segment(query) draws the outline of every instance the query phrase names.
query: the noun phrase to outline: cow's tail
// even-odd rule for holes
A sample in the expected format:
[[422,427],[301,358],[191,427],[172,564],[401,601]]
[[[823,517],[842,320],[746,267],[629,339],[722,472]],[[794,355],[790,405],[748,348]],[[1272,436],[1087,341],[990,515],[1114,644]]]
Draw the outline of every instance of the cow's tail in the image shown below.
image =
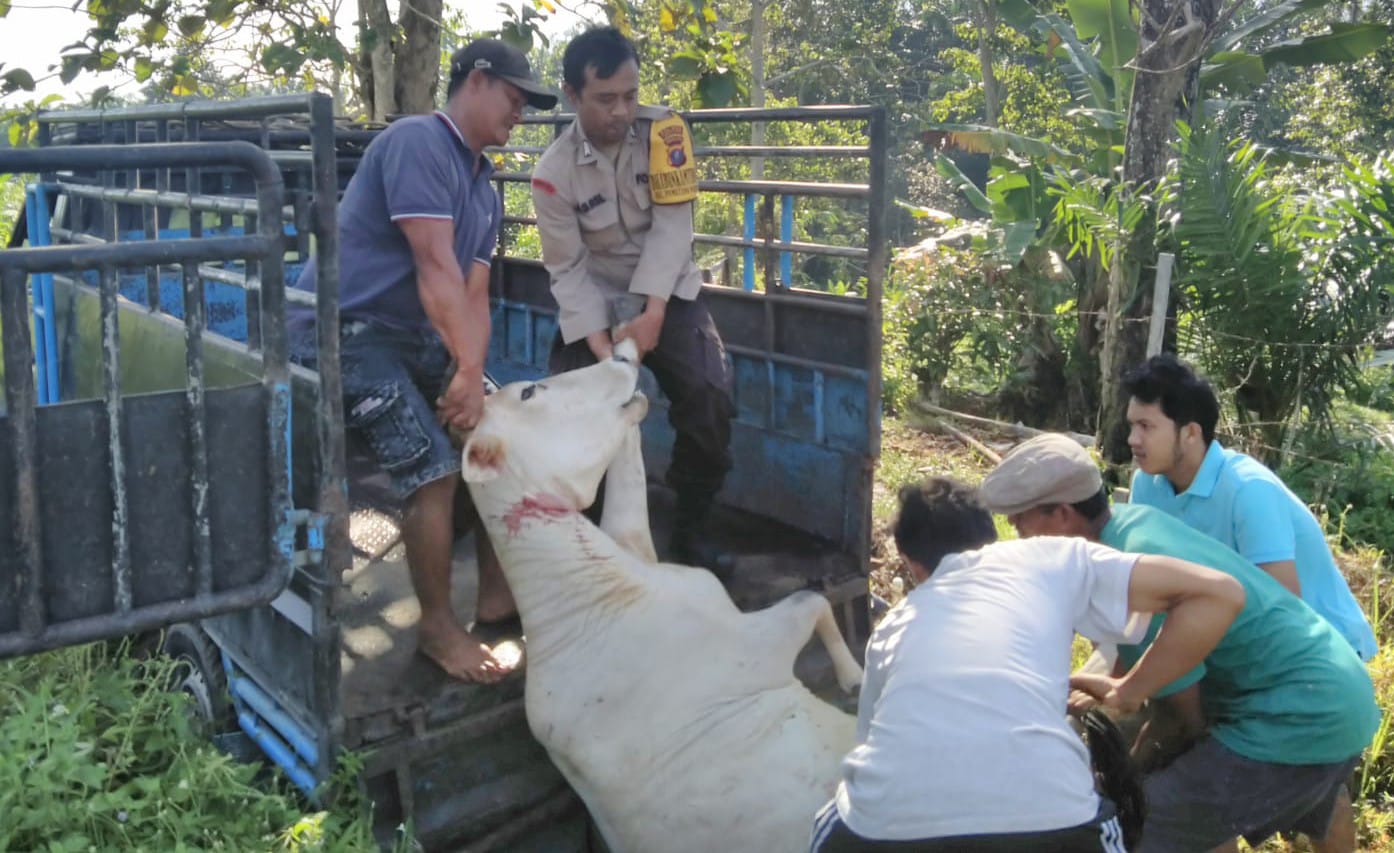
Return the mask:
[[1111,719],[1098,709],[1092,709],[1083,715],[1085,737],[1100,793],[1111,800],[1117,809],[1119,822],[1127,849],[1135,850],[1140,841],[1147,810],[1141,778],[1131,760],[1128,747],[1121,732]]

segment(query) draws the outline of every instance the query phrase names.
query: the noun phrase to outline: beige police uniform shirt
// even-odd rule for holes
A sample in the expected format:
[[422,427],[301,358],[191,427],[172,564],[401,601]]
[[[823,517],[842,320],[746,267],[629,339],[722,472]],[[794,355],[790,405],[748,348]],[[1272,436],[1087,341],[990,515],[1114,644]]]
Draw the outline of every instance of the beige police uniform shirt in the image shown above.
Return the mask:
[[701,277],[692,257],[693,203],[653,204],[648,187],[650,123],[673,114],[665,108],[641,107],[614,161],[587,140],[576,120],[545,151],[533,172],[532,193],[545,265],[551,277],[551,289],[559,307],[559,324],[564,343],[572,343],[637,313],[634,296],[694,299],[701,290]]

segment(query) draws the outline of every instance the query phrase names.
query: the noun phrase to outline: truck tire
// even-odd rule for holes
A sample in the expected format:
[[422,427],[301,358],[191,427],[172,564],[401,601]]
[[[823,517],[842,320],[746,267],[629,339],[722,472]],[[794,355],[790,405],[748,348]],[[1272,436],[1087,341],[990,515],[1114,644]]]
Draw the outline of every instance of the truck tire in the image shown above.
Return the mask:
[[175,661],[172,689],[184,693],[189,699],[189,711],[209,736],[232,730],[234,724],[226,677],[218,650],[209,637],[196,625],[189,623],[177,623],[166,629],[160,643],[159,652]]

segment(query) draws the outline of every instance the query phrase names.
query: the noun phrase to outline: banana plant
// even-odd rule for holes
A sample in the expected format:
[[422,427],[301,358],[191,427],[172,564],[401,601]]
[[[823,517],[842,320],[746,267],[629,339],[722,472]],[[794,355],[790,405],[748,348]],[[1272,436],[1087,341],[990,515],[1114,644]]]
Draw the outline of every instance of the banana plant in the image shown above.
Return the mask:
[[[1130,0],[1067,0],[1069,21],[1054,13],[1039,13],[1025,0],[992,0],[999,3],[999,18],[1024,33],[1034,36],[1064,75],[1075,105],[1071,114],[1082,119],[1081,128],[1096,145],[1089,155],[1070,154],[1044,140],[1025,137],[995,128],[968,124],[929,124],[926,135],[930,142],[942,139],[948,147],[997,155],[1008,152],[1030,162],[1052,165],[1085,159],[1094,174],[1108,174],[1120,161],[1133,78],[1130,65],[1138,50],[1138,25]],[[1391,34],[1388,25],[1369,23],[1331,23],[1322,31],[1259,47],[1250,46],[1279,27],[1294,23],[1329,6],[1328,0],[1286,0],[1244,19],[1212,41],[1202,67],[1202,92],[1241,95],[1261,83],[1272,69],[1282,64],[1297,67],[1355,61],[1380,47]]]
[[[974,208],[987,218],[986,226],[972,229],[974,247],[994,262],[1005,267],[1017,266],[1031,248],[1049,242],[1041,239],[1039,228],[1052,222],[1054,204],[1047,190],[1047,179],[1040,169],[1028,163],[1017,162],[1009,166],[995,165],[990,169],[985,191],[980,189],[947,157],[939,153],[935,158],[936,171],[959,190]],[[926,210],[897,202],[917,216],[930,216]],[[962,226],[957,220],[946,221],[932,216],[952,228]]]
[[[1092,144],[1090,152],[1070,152],[1050,142],[996,128],[969,124],[933,124],[921,136],[935,152],[936,169],[962,190],[975,206],[980,206],[969,191],[971,184],[941,152],[948,150],[988,154],[998,197],[1015,199],[1014,205],[991,204],[992,185],[977,194],[988,206],[981,208],[1004,238],[990,250],[1000,260],[1015,252],[1029,226],[1036,240],[1051,241],[1063,227],[1072,249],[1107,249],[1115,243],[1106,228],[1093,239],[1083,237],[1089,218],[1060,219],[1054,215],[1058,199],[1083,199],[1065,188],[1093,188],[1102,206],[1111,195],[1099,185],[1116,181],[1121,161],[1134,73],[1130,67],[1138,49],[1138,24],[1130,0],[1067,0],[1068,20],[1055,13],[1040,13],[1026,0],[996,0],[1000,20],[1038,39],[1064,76],[1074,102],[1072,112]],[[1330,24],[1325,31],[1256,48],[1248,47],[1281,25],[1291,24],[1327,6],[1326,0],[1286,0],[1240,21],[1213,42],[1202,69],[1203,90],[1237,94],[1258,83],[1278,64],[1297,66],[1352,61],[1378,48],[1389,35],[1388,27],[1375,24]],[[1054,196],[1043,192],[1046,186],[1054,187]],[[1012,219],[1018,208],[1024,215]]]

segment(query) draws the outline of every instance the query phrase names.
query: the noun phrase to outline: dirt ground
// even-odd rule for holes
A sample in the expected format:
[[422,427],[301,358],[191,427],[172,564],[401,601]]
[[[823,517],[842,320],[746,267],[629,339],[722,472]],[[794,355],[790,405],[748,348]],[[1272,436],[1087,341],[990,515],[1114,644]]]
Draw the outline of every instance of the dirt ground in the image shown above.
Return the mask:
[[[888,418],[883,421],[882,452],[877,471],[874,494],[874,527],[870,576],[872,592],[892,602],[899,600],[902,594],[893,581],[899,571],[899,560],[890,532],[897,505],[897,492],[903,485],[934,476],[950,476],[976,485],[991,468],[993,464],[953,437],[936,433],[932,421]],[[1009,451],[1016,441],[987,431],[963,430],[999,454]]]

